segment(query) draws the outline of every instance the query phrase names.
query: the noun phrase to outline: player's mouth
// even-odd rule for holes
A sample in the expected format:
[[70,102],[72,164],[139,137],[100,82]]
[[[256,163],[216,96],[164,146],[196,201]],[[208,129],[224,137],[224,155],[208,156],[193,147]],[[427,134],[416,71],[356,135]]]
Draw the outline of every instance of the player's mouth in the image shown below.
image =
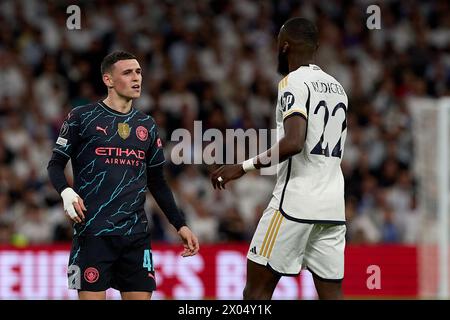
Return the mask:
[[140,85],[134,85],[133,84],[132,89],[136,91],[140,91]]

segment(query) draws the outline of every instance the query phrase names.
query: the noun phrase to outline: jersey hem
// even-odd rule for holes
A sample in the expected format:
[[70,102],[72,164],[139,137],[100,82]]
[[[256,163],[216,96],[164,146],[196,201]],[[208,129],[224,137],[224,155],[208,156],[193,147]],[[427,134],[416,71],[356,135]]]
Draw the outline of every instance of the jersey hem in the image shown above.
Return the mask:
[[289,215],[280,207],[279,210],[283,216],[287,219],[295,222],[313,224],[318,224],[316,223],[324,224],[346,225],[346,221],[336,220],[331,220],[323,219],[325,220],[319,219],[304,219],[293,217]]
[[126,237],[135,235],[140,234],[150,234],[150,231],[147,231],[143,230],[145,231],[133,232],[128,234],[124,233],[120,234],[116,233],[106,233],[97,235],[98,232],[95,233],[91,232],[84,232],[80,234],[78,232],[72,236],[75,237],[87,237],[85,236],[94,237]]

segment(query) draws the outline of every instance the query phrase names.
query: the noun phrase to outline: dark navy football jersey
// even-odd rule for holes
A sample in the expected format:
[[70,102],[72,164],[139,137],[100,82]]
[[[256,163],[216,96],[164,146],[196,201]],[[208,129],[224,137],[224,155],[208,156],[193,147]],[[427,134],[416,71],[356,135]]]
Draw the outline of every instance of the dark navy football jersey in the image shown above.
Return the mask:
[[148,225],[144,208],[147,186],[147,167],[160,165],[165,161],[161,141],[158,135],[157,127],[152,117],[132,108],[129,113],[123,114],[110,108],[101,102],[78,107],[71,111],[62,125],[54,150],[70,158],[72,162],[74,181],[73,189],[81,196],[87,209],[84,222],[75,224],[75,235],[126,235],[147,232]]

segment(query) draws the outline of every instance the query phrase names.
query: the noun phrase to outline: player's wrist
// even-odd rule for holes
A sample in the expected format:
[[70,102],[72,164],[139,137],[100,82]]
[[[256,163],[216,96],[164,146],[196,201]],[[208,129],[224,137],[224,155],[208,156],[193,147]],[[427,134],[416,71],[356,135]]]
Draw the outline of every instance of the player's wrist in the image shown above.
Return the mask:
[[67,187],[61,192],[61,196],[63,201],[63,206],[65,211],[69,216],[72,219],[76,217],[77,215],[73,204],[78,201],[79,196],[78,195],[71,187]]
[[65,198],[70,196],[77,195],[75,191],[70,187],[67,187],[60,193],[61,197]]
[[256,168],[254,162],[255,158],[251,158],[246,160],[242,163],[242,169],[245,173],[251,171],[256,170]]
[[77,202],[77,200],[79,197],[79,196],[71,187],[67,187],[61,192],[61,196],[63,200],[65,210],[68,206],[75,202]]

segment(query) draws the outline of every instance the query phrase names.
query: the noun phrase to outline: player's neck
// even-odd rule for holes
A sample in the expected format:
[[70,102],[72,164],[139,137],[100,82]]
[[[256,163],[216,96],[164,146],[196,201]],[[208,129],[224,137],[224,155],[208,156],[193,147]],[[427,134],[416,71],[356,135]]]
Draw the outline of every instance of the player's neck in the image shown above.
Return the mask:
[[304,66],[309,66],[309,64],[314,64],[314,59],[311,57],[306,57],[299,55],[295,55],[297,56],[289,57],[292,59],[289,59],[289,72],[291,72],[297,70],[299,67]]
[[103,101],[103,103],[107,105],[110,108],[121,113],[125,114],[129,113],[132,107],[132,99],[127,100],[120,97],[114,97],[110,95],[108,95]]

